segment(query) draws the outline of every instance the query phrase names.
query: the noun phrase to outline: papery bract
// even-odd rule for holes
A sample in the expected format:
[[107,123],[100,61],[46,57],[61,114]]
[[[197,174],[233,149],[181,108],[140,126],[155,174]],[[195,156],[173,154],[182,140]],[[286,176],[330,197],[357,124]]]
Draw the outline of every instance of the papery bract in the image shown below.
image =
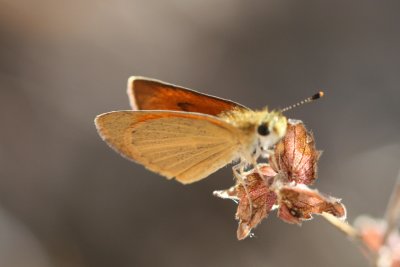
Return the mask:
[[271,166],[275,171],[284,173],[290,181],[309,185],[312,184],[317,177],[317,163],[320,156],[321,152],[316,150],[313,135],[307,131],[303,123],[297,120],[288,120],[287,132],[283,139],[275,146],[274,153],[270,161]]
[[343,204],[340,203],[340,200],[329,196],[325,196],[318,192],[318,190],[313,190],[304,185],[289,186],[283,186],[279,191],[279,203],[278,217],[285,221],[285,222],[299,224],[303,221],[312,219],[312,214],[321,214],[324,212],[329,213],[339,218],[346,218],[346,210]]
[[[227,190],[215,191],[214,195],[222,198],[226,198],[239,201],[236,214],[236,218],[239,222],[237,233],[237,237],[240,241],[245,238],[250,234],[251,230],[257,226],[265,217],[267,217],[273,206],[276,202],[277,197],[274,191],[270,190],[264,179],[254,170],[247,173],[246,180],[246,185],[249,196],[247,194],[243,185],[239,183]],[[252,208],[250,208],[250,200],[252,204]]]

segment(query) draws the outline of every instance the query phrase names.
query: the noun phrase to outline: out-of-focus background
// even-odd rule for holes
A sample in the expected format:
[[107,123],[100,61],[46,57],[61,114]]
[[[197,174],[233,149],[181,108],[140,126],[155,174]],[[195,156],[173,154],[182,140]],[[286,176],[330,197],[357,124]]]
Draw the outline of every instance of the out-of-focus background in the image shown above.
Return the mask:
[[357,249],[343,235],[319,218],[297,227],[280,222],[274,213],[256,229],[254,238],[239,242],[236,238],[235,203],[212,197],[212,190],[227,188],[233,184],[230,168],[226,167],[204,181],[188,186],[169,181],[122,158],[101,141],[92,122],[99,113],[130,108],[125,91],[127,78],[131,75],[142,75],[189,87],[210,94],[234,100],[252,108],[260,108],[266,105],[277,108],[292,104],[323,88],[327,95],[323,100],[288,112],[289,117],[303,120],[315,134],[317,147],[324,151],[320,164],[320,174],[315,186],[321,191],[343,199],[351,222],[361,213],[382,216],[399,168],[400,156],[400,72],[400,1],[302,1],[270,0],[266,1],[212,0],[196,1],[179,0],[157,1],[134,0],[97,1],[91,0],[69,1],[23,1],[1,0],[0,8],[0,265],[9,267],[96,266],[365,266],[366,262]]

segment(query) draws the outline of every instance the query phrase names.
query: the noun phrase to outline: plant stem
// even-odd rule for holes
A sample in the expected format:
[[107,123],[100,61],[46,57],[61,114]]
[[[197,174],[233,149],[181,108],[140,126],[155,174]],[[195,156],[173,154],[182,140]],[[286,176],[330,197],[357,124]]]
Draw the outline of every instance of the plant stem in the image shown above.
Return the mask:
[[386,209],[385,216],[385,220],[387,224],[387,225],[383,239],[383,244],[386,244],[389,236],[397,227],[397,224],[399,220],[400,214],[400,170],[396,181],[396,182]]
[[363,254],[367,259],[370,262],[371,266],[376,266],[377,259],[377,255],[367,247],[364,243],[360,234],[358,230],[348,223],[336,217],[331,214],[324,212],[321,215],[323,218],[340,231],[350,238],[350,239],[363,253]]
[[329,213],[324,212],[320,215],[335,227],[342,232],[347,236],[353,239],[359,239],[360,237],[359,232],[352,226],[346,222],[336,217]]

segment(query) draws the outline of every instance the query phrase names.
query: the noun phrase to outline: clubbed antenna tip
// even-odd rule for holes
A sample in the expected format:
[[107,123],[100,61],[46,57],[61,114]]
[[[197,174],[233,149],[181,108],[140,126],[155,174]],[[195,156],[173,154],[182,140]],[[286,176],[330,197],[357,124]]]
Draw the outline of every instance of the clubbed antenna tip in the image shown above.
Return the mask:
[[324,92],[322,91],[317,92],[319,93],[314,94],[311,98],[312,100],[316,100],[323,97],[324,96]]
[[283,112],[290,110],[294,108],[313,101],[322,98],[324,96],[324,92],[323,91],[319,91],[319,92],[310,97],[307,98],[293,105],[287,107],[281,110]]

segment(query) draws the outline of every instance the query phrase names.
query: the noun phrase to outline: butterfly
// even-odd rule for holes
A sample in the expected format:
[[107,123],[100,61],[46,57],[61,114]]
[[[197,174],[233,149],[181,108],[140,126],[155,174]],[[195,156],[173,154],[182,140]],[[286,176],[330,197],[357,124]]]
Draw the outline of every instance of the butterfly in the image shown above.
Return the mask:
[[160,174],[170,179],[174,178],[185,185],[205,178],[219,169],[235,161],[239,162],[235,167],[243,168],[249,165],[254,165],[259,157],[268,158],[271,147],[279,141],[286,133],[287,120],[280,110],[270,111],[266,108],[255,111],[232,101],[204,94],[182,87],[157,80],[134,76],[128,79],[128,95],[132,110],[114,111],[98,115],[95,119],[95,125],[100,136],[110,147],[128,159],[144,165],[147,169]]

